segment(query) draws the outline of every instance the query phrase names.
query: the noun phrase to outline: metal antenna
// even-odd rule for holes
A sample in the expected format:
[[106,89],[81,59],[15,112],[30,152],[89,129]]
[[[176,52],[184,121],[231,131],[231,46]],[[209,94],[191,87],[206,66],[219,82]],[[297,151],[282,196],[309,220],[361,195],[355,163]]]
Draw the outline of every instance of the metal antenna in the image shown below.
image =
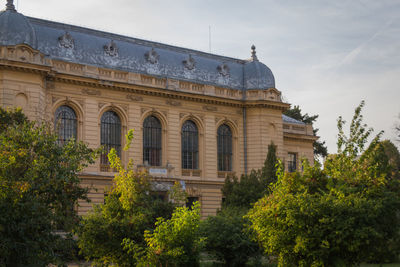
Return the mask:
[[211,54],[211,26],[209,26],[209,51]]

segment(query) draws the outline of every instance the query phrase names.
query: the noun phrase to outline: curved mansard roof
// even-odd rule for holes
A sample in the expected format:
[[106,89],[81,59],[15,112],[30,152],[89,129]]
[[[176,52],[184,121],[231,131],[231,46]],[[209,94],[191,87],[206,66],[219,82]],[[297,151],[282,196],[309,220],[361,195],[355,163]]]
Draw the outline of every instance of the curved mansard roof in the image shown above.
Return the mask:
[[37,43],[34,29],[25,16],[17,12],[16,11],[13,6],[7,6],[6,10],[0,13],[0,45],[6,45],[27,44],[33,48],[37,49],[36,48]]
[[0,13],[0,45],[13,45],[24,43],[40,51],[50,58],[57,59],[80,64],[84,64],[132,72],[140,73],[225,87],[241,90],[275,88],[274,76],[269,68],[258,60],[255,54],[255,46],[252,47],[252,58],[248,60],[241,60],[168,45],[119,35],[71,25],[24,16],[15,11],[12,1],[8,1],[6,10]]

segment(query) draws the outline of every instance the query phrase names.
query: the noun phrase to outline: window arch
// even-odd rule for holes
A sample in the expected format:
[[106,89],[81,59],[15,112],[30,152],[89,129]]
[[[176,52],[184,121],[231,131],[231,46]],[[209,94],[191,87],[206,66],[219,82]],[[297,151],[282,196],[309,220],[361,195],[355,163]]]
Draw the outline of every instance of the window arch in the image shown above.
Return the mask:
[[181,155],[182,159],[182,169],[198,169],[198,129],[195,123],[190,120],[186,120],[182,127],[182,136],[181,141],[182,151]]
[[152,166],[161,166],[162,160],[161,162],[162,142],[162,129],[160,121],[157,117],[153,116],[148,116],[143,123],[143,160],[146,164],[146,162]]
[[63,106],[58,107],[55,113],[55,130],[58,135],[58,137],[57,141],[59,144],[63,144],[67,142],[72,138],[76,139],[77,137],[77,117],[75,111],[70,107],[65,105],[61,105]]
[[217,142],[218,164],[218,170],[221,171],[232,171],[232,132],[229,126],[225,124],[223,124],[218,128],[217,133]]
[[101,170],[108,170],[109,161],[108,160],[108,153],[113,147],[116,151],[118,156],[121,156],[121,121],[118,115],[113,111],[106,111],[101,118],[101,144],[106,151],[102,153],[101,158],[101,166],[106,166],[108,167]]

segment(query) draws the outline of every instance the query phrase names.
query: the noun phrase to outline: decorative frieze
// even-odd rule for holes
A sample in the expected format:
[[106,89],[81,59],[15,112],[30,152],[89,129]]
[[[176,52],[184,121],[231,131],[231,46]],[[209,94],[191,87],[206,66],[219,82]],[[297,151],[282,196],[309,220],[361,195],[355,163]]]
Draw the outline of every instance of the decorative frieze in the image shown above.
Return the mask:
[[139,102],[139,101],[143,101],[143,97],[130,94],[128,94],[126,98],[132,101]]
[[217,111],[218,110],[217,107],[213,106],[203,106],[203,110],[210,111]]
[[166,104],[173,106],[181,106],[182,104],[182,103],[178,101],[172,100],[168,99],[170,100],[166,100]]
[[84,88],[86,89],[82,89],[82,94],[94,96],[99,96],[101,95],[101,91],[96,89],[92,89]]

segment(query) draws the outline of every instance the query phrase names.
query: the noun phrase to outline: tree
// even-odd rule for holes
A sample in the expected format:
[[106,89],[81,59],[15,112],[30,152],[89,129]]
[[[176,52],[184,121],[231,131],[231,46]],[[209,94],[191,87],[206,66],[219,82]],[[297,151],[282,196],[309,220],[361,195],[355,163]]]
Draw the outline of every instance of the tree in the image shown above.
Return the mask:
[[[307,124],[312,124],[316,121],[319,116],[320,115],[315,115],[311,116],[307,113],[303,115],[301,110],[300,107],[295,105],[294,107],[285,111],[284,114],[292,118],[303,122]],[[318,140],[317,140],[313,143],[314,149],[314,155],[316,155],[321,156],[325,158],[328,154],[327,150],[327,146],[325,145],[325,141],[322,142]],[[313,132],[314,136],[317,136],[319,129],[315,128],[314,127]]]
[[264,166],[259,170],[252,170],[250,174],[241,176],[240,180],[235,177],[226,177],[222,192],[225,199],[223,206],[225,207],[250,208],[253,203],[254,203],[268,192],[270,183],[274,183],[276,180],[276,173],[278,161],[276,154],[276,147],[272,141],[268,147],[268,151],[266,159],[264,162]]
[[[199,266],[199,254],[202,244],[202,239],[199,232],[200,218],[200,206],[198,202],[195,202],[192,209],[185,207],[177,207],[172,215],[171,219],[167,220],[163,218],[157,218],[156,227],[153,231],[145,230],[145,237],[148,247],[146,260],[142,262],[143,266]],[[128,248],[137,246],[134,240],[125,239],[124,242]]]
[[268,151],[267,156],[262,169],[261,172],[262,179],[264,180],[264,186],[268,187],[267,186],[272,183],[276,183],[277,177],[276,173],[278,168],[278,164],[279,162],[276,153],[276,146],[272,141],[268,147]]
[[400,179],[400,153],[396,146],[389,140],[384,140],[380,142],[379,141],[378,147],[379,149],[383,149],[383,154],[384,152],[388,160],[388,163],[390,167],[391,177]]
[[387,261],[392,260],[400,253],[400,224],[398,217],[400,210],[400,190],[398,179],[391,178],[389,161],[384,151],[383,146],[379,146],[380,133],[366,146],[372,131],[362,121],[361,111],[364,101],[356,110],[350,126],[350,135],[345,135],[343,127],[345,123],[341,117],[338,121],[338,153],[327,158],[324,169],[317,166],[312,167],[305,164],[303,173],[293,173],[279,174],[277,183],[272,187],[272,193],[259,200],[250,211],[247,216],[251,223],[250,228],[254,233],[258,242],[262,245],[266,253],[278,256],[278,266],[352,266],[364,261]]
[[[134,168],[133,161],[131,159],[126,167],[122,166],[121,160],[113,148],[108,156],[112,168],[117,170],[114,180],[115,185],[109,191],[104,204],[94,206],[94,209],[87,216],[83,218],[81,226],[75,231],[79,238],[78,243],[81,253],[85,256],[87,260],[93,261],[99,264],[112,264],[118,266],[135,266],[142,262],[146,256],[147,250],[147,245],[144,234],[146,230],[153,230],[158,217],[170,218],[174,207],[172,203],[153,197],[151,193],[151,181],[149,176],[144,172],[137,172]],[[125,150],[128,148],[133,138],[133,132],[131,129],[127,135],[127,144]],[[182,194],[175,189],[173,194],[181,196]]]
[[276,147],[272,141],[268,148],[268,153],[263,167],[259,170],[253,170],[247,175],[242,175],[239,181],[236,177],[230,177],[226,178],[222,191],[225,201],[223,202],[222,209],[215,217],[210,217],[203,223],[202,232],[206,239],[206,252],[213,255],[224,262],[226,266],[241,266],[247,262],[250,257],[256,257],[260,256],[261,252],[258,248],[258,244],[251,240],[245,226],[247,220],[243,219],[243,216],[253,204],[265,195],[270,193],[269,189],[269,185],[276,182],[277,177],[276,173],[278,164],[278,160],[276,154]]
[[94,162],[95,152],[82,143],[72,140],[63,146],[58,145],[56,136],[47,125],[37,125],[26,118],[20,110],[11,111],[0,108],[0,248],[0,266],[46,266],[50,263],[62,263],[62,253],[69,245],[72,239],[64,238],[54,232],[59,229],[69,232],[78,220],[74,207],[79,199],[86,199],[87,189],[80,187],[80,180],[77,173],[89,164]]
[[253,241],[248,233],[245,226],[249,221],[243,217],[247,212],[249,210],[232,207],[226,207],[215,216],[211,216],[201,223],[201,230],[202,234],[205,238],[205,250],[208,254],[213,256],[220,261],[226,266],[232,267],[237,266],[245,266],[245,265],[251,257],[257,257],[261,255],[261,251],[257,243]]

